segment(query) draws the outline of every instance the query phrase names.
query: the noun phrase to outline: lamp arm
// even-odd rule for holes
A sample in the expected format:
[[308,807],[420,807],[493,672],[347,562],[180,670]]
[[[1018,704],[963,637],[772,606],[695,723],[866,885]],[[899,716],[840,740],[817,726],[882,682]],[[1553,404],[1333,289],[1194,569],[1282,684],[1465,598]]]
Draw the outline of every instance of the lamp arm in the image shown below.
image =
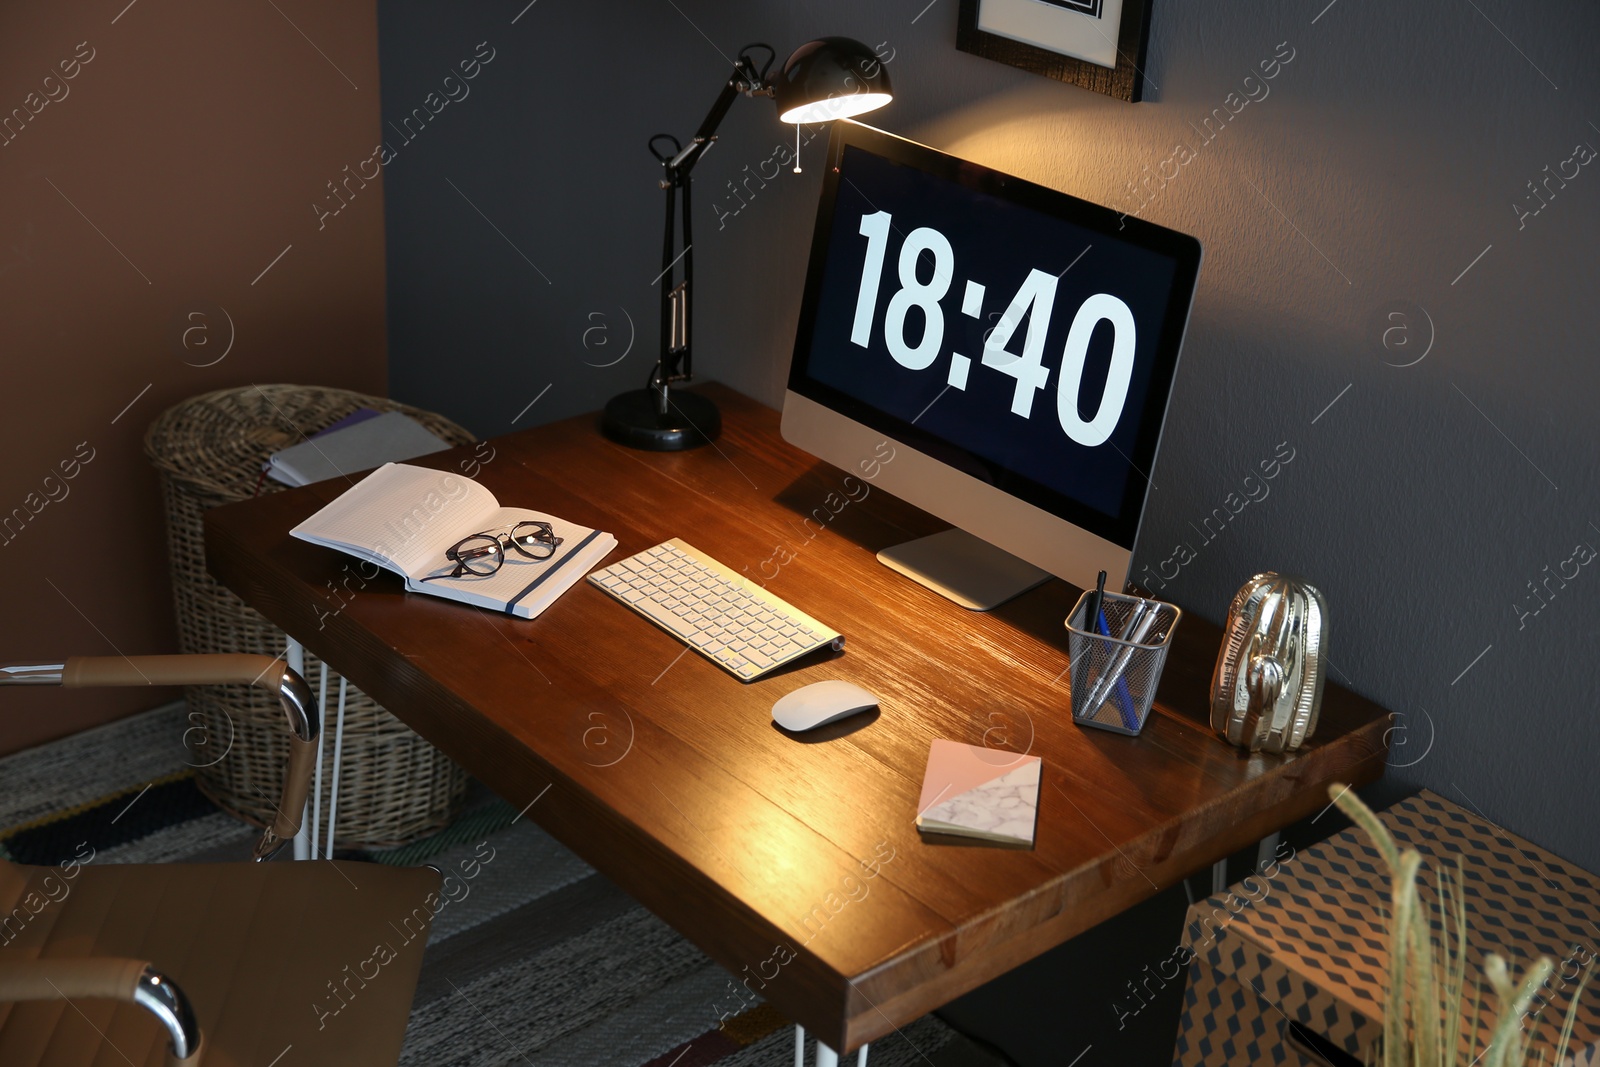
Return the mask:
[[[772,62],[773,51],[769,45],[757,43],[745,46],[741,51],[733,71],[691,140],[673,159],[664,162],[668,169],[686,178],[693,166],[714,142],[718,128],[738,96],[772,95],[773,90],[766,76]],[[758,70],[748,52],[757,48],[764,49],[769,55],[767,62]]]
[[[666,414],[669,383],[692,379],[692,352],[689,342],[690,294],[693,270],[690,219],[690,176],[694,167],[715,141],[717,131],[738,96],[772,95],[773,90],[766,77],[775,54],[769,45],[751,44],[742,49],[734,68],[690,142],[670,157],[657,153],[664,170],[660,185],[667,195],[665,235],[663,243],[662,272],[656,282],[662,287],[660,355],[648,385],[655,394],[658,413]],[[755,48],[765,49],[770,58],[759,69],[747,53]],[[675,256],[677,211],[682,215],[683,251]],[[683,280],[675,286],[671,277],[675,265],[681,261]]]

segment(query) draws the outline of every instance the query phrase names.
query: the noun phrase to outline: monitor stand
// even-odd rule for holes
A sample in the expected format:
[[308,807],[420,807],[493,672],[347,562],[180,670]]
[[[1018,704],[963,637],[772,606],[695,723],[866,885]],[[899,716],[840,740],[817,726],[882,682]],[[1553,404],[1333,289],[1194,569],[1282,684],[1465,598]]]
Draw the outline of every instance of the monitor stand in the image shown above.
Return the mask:
[[876,553],[881,563],[970,610],[987,611],[1047,581],[1050,574],[957,527],[891,547]]

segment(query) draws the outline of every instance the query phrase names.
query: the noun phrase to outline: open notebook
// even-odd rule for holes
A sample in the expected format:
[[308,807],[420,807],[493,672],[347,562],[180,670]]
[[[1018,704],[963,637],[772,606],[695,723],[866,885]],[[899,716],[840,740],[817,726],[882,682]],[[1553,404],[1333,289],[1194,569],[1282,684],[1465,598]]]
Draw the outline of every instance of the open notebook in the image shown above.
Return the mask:
[[[617,544],[614,536],[529,509],[503,507],[485,487],[457,473],[389,462],[376,470],[292,530],[292,536],[356,556],[404,576],[406,589],[532,619],[598,564]],[[505,532],[521,521],[547,521],[562,542],[550,560],[532,561],[509,549],[503,566],[493,575],[446,578],[455,568],[444,552],[465,536],[480,532]]]

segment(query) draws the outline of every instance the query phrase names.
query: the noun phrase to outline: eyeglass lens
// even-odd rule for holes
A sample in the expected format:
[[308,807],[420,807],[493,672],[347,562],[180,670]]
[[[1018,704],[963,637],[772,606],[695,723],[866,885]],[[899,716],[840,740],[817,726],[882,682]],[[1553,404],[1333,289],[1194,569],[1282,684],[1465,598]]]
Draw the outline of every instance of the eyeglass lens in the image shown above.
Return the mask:
[[521,554],[531,559],[538,560],[548,559],[560,544],[562,539],[554,536],[552,528],[547,522],[524,521],[513,527],[508,539],[508,544]]
[[466,572],[481,576],[491,575],[499,569],[505,559],[499,539],[486,534],[477,534],[464,539],[451,549],[448,555]]

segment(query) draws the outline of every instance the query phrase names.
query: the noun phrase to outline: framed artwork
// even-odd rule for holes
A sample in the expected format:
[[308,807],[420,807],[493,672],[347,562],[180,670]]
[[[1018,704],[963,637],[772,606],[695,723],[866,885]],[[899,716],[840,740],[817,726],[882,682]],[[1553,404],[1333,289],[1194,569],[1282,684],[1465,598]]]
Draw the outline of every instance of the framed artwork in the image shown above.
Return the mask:
[[957,49],[1130,102],[1142,100],[1152,0],[960,0]]

